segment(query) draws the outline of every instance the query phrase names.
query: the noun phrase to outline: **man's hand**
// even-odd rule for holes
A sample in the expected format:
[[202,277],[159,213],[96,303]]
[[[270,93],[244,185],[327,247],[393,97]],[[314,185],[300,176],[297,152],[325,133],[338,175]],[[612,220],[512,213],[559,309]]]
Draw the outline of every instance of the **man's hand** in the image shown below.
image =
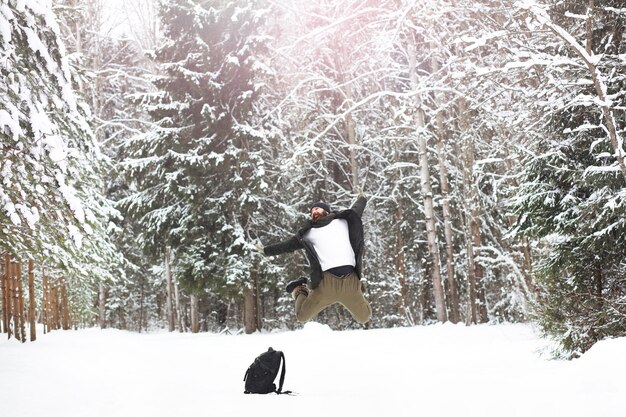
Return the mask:
[[368,199],[365,194],[361,188],[361,187],[358,186],[353,189],[357,193],[357,197],[351,208],[352,209],[360,216],[362,216],[364,210]]
[[258,242],[260,243],[257,243],[256,247],[258,252],[262,254],[263,255],[265,255],[264,251],[264,247],[262,243]]

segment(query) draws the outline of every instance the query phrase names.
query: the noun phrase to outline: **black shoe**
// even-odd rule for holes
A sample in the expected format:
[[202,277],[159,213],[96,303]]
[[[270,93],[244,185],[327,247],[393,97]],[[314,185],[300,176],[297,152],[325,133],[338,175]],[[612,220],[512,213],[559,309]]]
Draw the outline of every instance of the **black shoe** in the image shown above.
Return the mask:
[[305,277],[301,277],[296,280],[289,282],[287,286],[286,287],[286,292],[290,294],[291,294],[296,287],[307,284],[309,278]]

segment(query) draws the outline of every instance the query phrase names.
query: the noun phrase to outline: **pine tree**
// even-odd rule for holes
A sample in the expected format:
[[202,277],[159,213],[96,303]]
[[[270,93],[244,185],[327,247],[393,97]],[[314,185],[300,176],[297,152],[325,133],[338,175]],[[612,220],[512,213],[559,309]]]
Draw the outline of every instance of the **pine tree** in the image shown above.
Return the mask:
[[[537,271],[540,289],[535,311],[536,318],[544,332],[559,341],[562,355],[575,356],[587,350],[597,341],[606,337],[623,336],[626,317],[624,306],[624,258],[626,254],[625,230],[624,178],[621,167],[624,153],[623,143],[619,137],[624,128],[623,121],[612,116],[623,92],[624,76],[618,57],[625,47],[613,36],[622,32],[624,16],[618,9],[571,2],[551,3],[547,10],[534,4],[528,9],[532,17],[527,24],[550,27],[552,43],[539,50],[547,60],[563,60],[574,63],[591,59],[593,71],[586,65],[567,65],[555,74],[549,69],[548,100],[543,100],[541,110],[547,117],[546,137],[528,158],[516,204],[520,219],[516,227],[519,233],[544,240],[546,254]],[[571,18],[575,16],[586,16],[584,20]]]
[[[161,4],[161,17],[164,28],[164,41],[154,54],[161,74],[153,79],[157,92],[144,98],[144,106],[157,127],[147,134],[137,137],[129,145],[128,150],[132,158],[126,163],[138,190],[123,201],[128,212],[138,218],[142,227],[141,241],[154,255],[162,252],[166,246],[171,246],[175,254],[174,273],[185,291],[199,295],[209,289],[228,297],[248,295],[258,298],[258,255],[254,254],[249,233],[262,213],[260,198],[268,188],[263,176],[264,162],[259,151],[266,145],[263,130],[255,127],[256,116],[254,105],[262,86],[255,80],[267,67],[262,60],[267,40],[257,32],[263,24],[263,11],[258,9],[258,4],[213,4],[200,6],[191,1],[182,0]],[[260,326],[260,317],[256,311],[247,311],[254,319],[246,330],[253,331]]]
[[2,58],[0,92],[0,144],[2,179],[0,187],[0,199],[4,215],[0,217],[0,239],[16,257],[32,256],[38,264],[63,270],[79,300],[88,289],[89,282],[108,278],[116,257],[107,237],[106,220],[114,210],[101,193],[103,159],[88,121],[89,110],[73,91],[71,73],[55,16],[49,8],[34,1],[21,2],[5,0],[0,3],[0,54]]

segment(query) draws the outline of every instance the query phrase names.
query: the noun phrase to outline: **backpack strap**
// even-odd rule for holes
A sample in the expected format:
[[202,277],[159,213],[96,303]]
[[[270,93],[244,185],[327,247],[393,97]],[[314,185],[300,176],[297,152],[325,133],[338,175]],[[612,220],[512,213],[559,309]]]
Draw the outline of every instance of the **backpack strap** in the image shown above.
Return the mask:
[[[282,361],[282,367],[281,374],[279,382],[279,386],[277,390],[276,391],[277,394],[281,394],[285,377],[286,371],[286,363],[284,354],[281,350],[280,353]],[[287,392],[283,392],[286,394],[290,393],[290,391],[285,391]]]

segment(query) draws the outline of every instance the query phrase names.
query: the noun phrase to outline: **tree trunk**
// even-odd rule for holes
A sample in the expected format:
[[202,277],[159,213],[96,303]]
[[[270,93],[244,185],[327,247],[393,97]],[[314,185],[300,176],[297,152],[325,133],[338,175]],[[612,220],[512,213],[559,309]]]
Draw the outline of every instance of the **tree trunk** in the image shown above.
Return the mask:
[[14,265],[14,312],[13,316],[14,324],[14,333],[16,338],[23,342],[27,341],[26,340],[24,318],[24,313],[23,292],[21,276],[21,264],[17,261]]
[[602,309],[604,304],[603,295],[603,278],[602,269],[600,265],[596,265],[594,269],[594,293],[596,297],[597,306],[598,310]]
[[198,297],[192,294],[190,298],[191,331],[193,333],[198,333],[200,329],[199,322],[199,318]]
[[587,15],[588,17],[586,23],[586,45],[585,47],[587,54],[591,55],[593,52],[593,34],[594,18],[595,0],[588,0],[588,6]]
[[119,317],[118,319],[120,328],[124,330],[128,330],[128,325],[126,312],[125,308],[124,308],[120,306],[118,309],[118,313]]
[[[484,267],[475,258],[479,258],[481,253],[480,248],[482,245],[482,240],[480,220],[480,212],[477,207],[477,202],[475,192],[475,188],[471,187],[474,189],[472,202],[473,206],[471,211],[470,226],[472,240],[474,264],[475,268],[476,290],[476,294],[478,298],[478,318],[481,323],[485,323],[488,322],[488,314],[486,302],[484,279]],[[473,148],[471,153],[473,157]]]
[[43,292],[42,321],[44,325],[44,335],[51,330],[51,304],[50,302],[51,298],[51,294],[49,282],[48,278],[44,270],[43,273]]
[[478,319],[480,323],[484,323],[488,321],[484,281],[484,268],[475,258],[479,258],[481,253],[480,248],[482,245],[482,239],[480,218],[481,214],[479,206],[479,199],[476,185],[473,180],[474,176],[473,170],[474,160],[474,145],[470,140],[466,147],[467,164],[469,185],[468,189],[470,198],[469,199],[470,203],[469,220],[471,239],[473,252],[475,277]]
[[16,311],[14,306],[15,290],[15,263],[10,259],[9,264],[7,279],[7,326],[8,339],[10,339],[15,330],[15,325],[14,316]]
[[61,327],[60,324],[59,305],[59,301],[58,286],[56,285],[51,289],[52,301],[52,326],[52,330],[57,330]]
[[62,326],[63,330],[70,330],[70,320],[69,303],[67,290],[67,286],[64,279],[63,279],[61,283],[61,294]]
[[141,333],[143,325],[144,319],[145,299],[144,301],[145,295],[145,290],[143,280],[142,281],[140,289],[140,303],[139,322],[139,326],[138,330],[140,334]]
[[16,322],[16,317],[17,311],[15,303],[16,293],[15,267],[15,263],[12,259],[9,266],[8,285],[8,338],[17,333]]
[[[448,172],[446,164],[445,149],[444,145],[447,141],[447,134],[445,126],[445,114],[440,104],[439,94],[434,92],[435,105],[438,110],[436,117],[437,141],[437,152],[439,167],[440,184],[442,197],[443,220],[444,226],[444,233],[446,244],[446,267],[449,297],[450,317],[450,322],[457,323],[460,321],[460,308],[457,283],[455,274],[454,253],[451,212],[449,198],[449,189]],[[432,64],[432,72],[436,74],[439,70],[439,63],[433,53]]]
[[8,331],[8,339],[15,335],[16,331],[15,320],[16,311],[15,304],[16,291],[15,268],[15,262],[11,258],[9,266],[9,271],[7,283],[7,302],[8,310],[7,308]]
[[99,296],[98,300],[99,310],[99,325],[101,329],[105,329],[107,327],[106,314],[106,288],[103,283],[99,283]]
[[29,308],[28,313],[30,332],[30,341],[36,341],[36,322],[35,318],[36,304],[35,296],[34,279],[34,266],[32,258],[28,264],[28,277],[29,299]]
[[394,212],[396,225],[395,254],[394,263],[398,276],[400,288],[399,306],[399,310],[409,326],[415,325],[415,320],[411,311],[408,306],[408,287],[406,281],[406,271],[404,250],[405,244],[402,235],[402,229],[403,213],[401,205],[396,203],[396,208]]
[[262,319],[262,301],[259,276],[257,269],[256,268],[251,271],[254,284],[255,311],[256,323],[256,328],[259,330],[263,328]]
[[468,269],[467,273],[468,285],[468,295],[469,313],[466,319],[466,324],[474,324],[478,323],[477,302],[476,277],[475,276],[475,266],[472,248],[471,235],[469,223],[469,217],[466,213],[465,219],[466,233],[466,240]]
[[[478,323],[477,305],[477,297],[474,256],[473,247],[471,237],[470,217],[468,205],[468,190],[471,185],[467,167],[467,159],[460,158],[461,164],[461,170],[463,174],[463,193],[464,197],[462,200],[466,250],[467,256],[468,304],[469,310],[466,319],[466,324],[474,324]],[[467,115],[466,116],[467,106],[464,99],[460,98],[458,101],[458,109],[459,129],[462,137],[468,128]],[[455,154],[460,156],[464,154],[459,143],[461,139],[455,143]]]
[[171,333],[175,330],[175,326],[173,306],[173,294],[172,281],[170,253],[170,248],[166,246],[165,248],[164,259],[165,272],[166,286],[167,295],[166,306],[166,311],[168,323],[168,328]]
[[446,244],[446,268],[448,288],[449,293],[450,319],[452,323],[458,323],[460,320],[460,305],[455,270],[454,247],[452,224],[452,220],[449,197],[449,186],[447,177],[448,173],[445,164],[445,158],[443,155],[443,146],[442,141],[440,138],[437,149],[439,158],[440,170],[440,183],[442,195],[442,205],[443,213],[444,233]]
[[[483,276],[484,272],[482,266],[476,262],[476,257],[480,256],[481,236],[480,228],[478,195],[474,181],[473,167],[474,161],[474,149],[473,142],[469,136],[463,144],[464,152],[459,151],[459,155],[466,154],[463,163],[464,202],[464,206],[466,230],[466,240],[467,246],[470,316],[467,321],[473,323],[482,322],[488,321],[483,283]],[[464,99],[462,97],[459,101],[459,120],[461,132],[467,132],[469,125],[466,112],[467,107]]]
[[347,49],[340,45],[341,50],[338,53],[339,62],[337,62],[339,68],[340,78],[340,83],[345,85],[340,89],[345,99],[343,106],[347,112],[346,113],[344,118],[345,124],[345,137],[347,140],[350,165],[350,180],[353,190],[359,189],[361,185],[359,182],[358,173],[356,145],[357,141],[356,135],[355,122],[352,115],[352,112],[347,111],[353,104],[353,95],[351,83],[346,82],[346,78],[345,69],[343,63],[349,62],[350,57],[349,57]]
[[[420,162],[421,168],[421,185],[424,202],[424,206],[426,229],[428,244],[432,265],[432,271],[433,289],[435,300],[437,319],[442,322],[447,321],[447,315],[443,287],[441,277],[441,273],[440,258],[436,228],[436,222],[434,210],[433,197],[429,172],[428,155],[426,140],[424,134],[419,134],[418,137]],[[418,108],[418,126],[424,127],[423,114],[422,110]]]
[[178,324],[179,332],[184,332],[185,328],[184,321],[184,317],[181,304],[179,288],[177,282],[173,282],[174,287],[175,301],[176,313]]
[[[4,333],[6,328],[5,321],[5,282],[6,278],[5,277],[5,270],[3,270],[3,274],[0,277],[0,333]],[[4,255],[2,258],[3,266],[4,269]]]
[[254,333],[257,329],[256,306],[256,301],[254,292],[254,286],[246,288],[244,296],[244,325],[245,333],[248,334]]
[[23,282],[22,278],[21,263],[18,263],[18,277],[19,299],[19,318],[20,326],[19,326],[21,341],[25,343],[27,339],[26,334],[26,320],[24,296]]
[[[358,170],[356,154],[356,134],[355,123],[352,117],[352,113],[348,113],[345,118],[346,128],[348,140],[349,148],[349,152],[351,171],[351,179],[353,190],[359,189],[360,185],[358,175]],[[352,101],[348,101],[349,104]]]
[[[417,94],[416,101],[415,117],[421,172],[421,189],[424,202],[424,210],[425,214],[427,238],[432,267],[432,274],[433,290],[435,301],[437,319],[441,322],[447,321],[447,313],[445,303],[445,299],[441,275],[440,257],[436,229],[436,222],[433,201],[433,196],[430,178],[426,137],[423,133],[425,126],[425,118],[420,97]],[[409,44],[409,64],[412,87],[417,89],[416,58],[416,53],[413,44]]]
[[533,291],[533,293],[537,291],[535,284],[532,278],[532,260],[530,247],[530,243],[527,237],[522,237],[522,250],[524,258],[524,270],[526,285],[528,289]]
[[3,332],[8,334],[9,330],[9,299],[10,301],[9,292],[10,264],[10,255],[6,252],[4,258],[4,274],[2,278],[2,312]]

